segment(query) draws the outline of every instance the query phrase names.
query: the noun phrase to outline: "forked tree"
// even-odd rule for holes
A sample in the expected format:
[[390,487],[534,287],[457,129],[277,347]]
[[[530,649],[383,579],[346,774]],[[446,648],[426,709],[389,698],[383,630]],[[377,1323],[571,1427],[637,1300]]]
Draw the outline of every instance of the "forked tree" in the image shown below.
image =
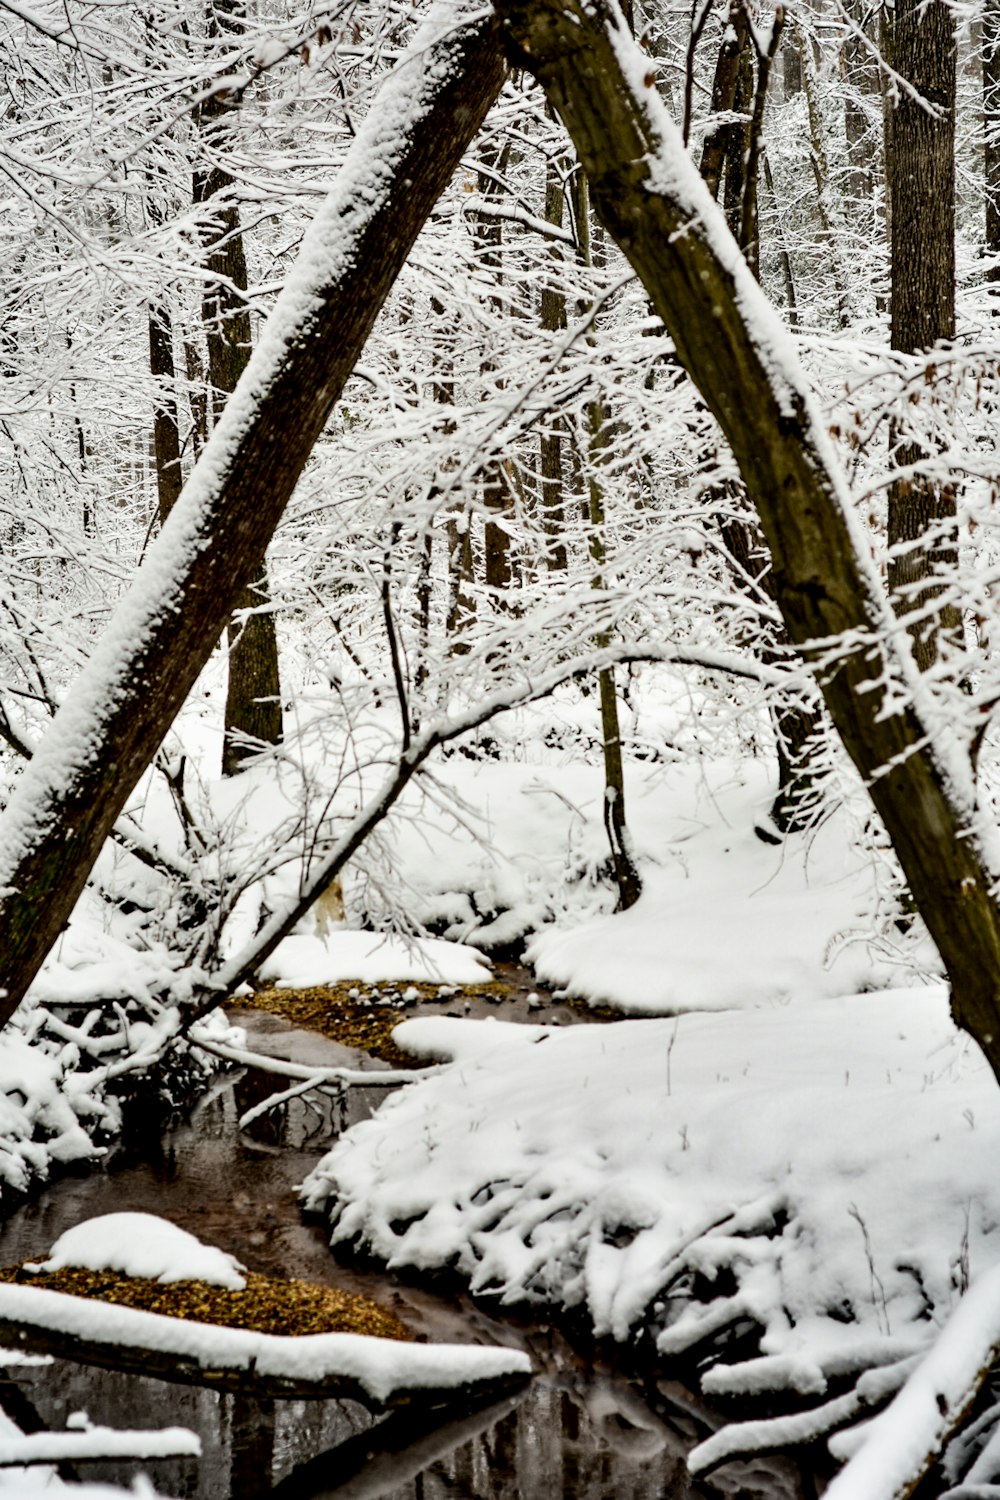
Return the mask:
[[[834,723],[869,789],[951,979],[954,1019],[976,1039],[1000,1079],[1000,915],[991,895],[993,876],[976,837],[975,786],[967,748],[941,723],[852,518],[846,484],[783,326],[755,281],[656,93],[649,62],[608,0],[496,0],[510,59],[536,75],[568,128],[590,181],[594,206],[641,278],[683,361],[729,442],[771,551],[775,593],[790,638],[813,667]],[[374,106],[234,398],[137,582],[24,776],[0,824],[0,1018],[10,1015],[67,917],[116,815],[176,714],[243,587],[255,576],[270,535],[413,240],[500,87],[505,69],[495,24],[442,7],[428,23]]]

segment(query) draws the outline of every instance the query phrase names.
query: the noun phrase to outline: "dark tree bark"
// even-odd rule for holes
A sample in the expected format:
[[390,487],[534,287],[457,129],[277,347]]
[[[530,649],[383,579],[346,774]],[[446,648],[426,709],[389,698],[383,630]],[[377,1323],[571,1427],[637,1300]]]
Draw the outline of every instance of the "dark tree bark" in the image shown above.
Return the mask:
[[[702,154],[701,172],[714,198],[721,192],[726,220],[755,278],[759,281],[759,252],[756,165],[760,158],[760,139],[771,64],[782,30],[776,22],[770,53],[757,55],[758,71],[755,86],[753,46],[743,0],[731,0],[730,21],[718,57],[712,92],[712,110],[722,115],[739,115],[714,133]],[[778,770],[778,790],[770,809],[770,820],[782,835],[806,827],[812,814],[814,778],[809,756],[822,723],[816,706],[801,695],[783,695],[771,709]],[[717,497],[721,512],[720,531],[740,588],[755,594],[759,589],[774,600],[774,586],[765,540],[739,486],[728,484],[719,487]],[[755,645],[762,659],[769,664],[785,658],[790,641],[780,626]],[[760,837],[774,837],[763,825]],[[733,513],[743,509],[745,518]]]
[[[947,0],[897,0],[891,31],[892,66],[918,94],[900,88],[886,141],[890,201],[891,347],[909,355],[926,350],[955,336],[955,45],[953,13]],[[888,509],[889,587],[898,613],[916,615],[911,631],[915,659],[923,671],[937,661],[942,638],[960,642],[961,614],[953,603],[934,606],[944,589],[943,576],[954,571],[957,551],[955,489],[935,483],[918,473],[895,481],[890,488]],[[929,455],[895,423],[889,437],[896,463],[903,468],[918,467]]]
[[[489,207],[500,202],[504,194],[503,177],[509,164],[510,142],[499,145],[494,141],[483,149],[483,165],[477,175],[478,192],[486,211],[476,214],[474,240],[479,267],[488,273],[495,289],[488,298],[496,315],[503,313],[503,299],[499,292],[503,279],[503,225],[501,219],[490,214]],[[511,560],[511,537],[501,517],[511,512],[509,489],[503,469],[503,459],[498,455],[485,466],[482,483],[483,504],[486,514],[483,537],[484,580],[496,607],[507,608],[512,577]],[[481,375],[488,378],[495,370],[492,361],[488,358],[481,362]]]
[[951,981],[954,1020],[975,1038],[1000,1079],[1000,913],[990,895],[993,878],[972,834],[968,762],[936,741],[913,700],[922,701],[920,681],[898,648],[864,544],[854,533],[849,498],[803,376],[790,361],[772,312],[718,221],[704,186],[686,166],[681,140],[665,115],[618,13],[602,0],[496,0],[512,61],[536,75],[567,127],[592,184],[595,208],[642,280],[684,363],[728,439],[770,546],[777,599],[792,641],[817,670],[830,714],[887,828],[919,911],[937,944]]
[[171,322],[166,307],[160,306],[149,309],[150,372],[159,381],[154,408],[154,443],[159,519],[162,527],[182,490],[181,456],[177,416]]
[[[232,177],[219,164],[194,174],[194,199],[197,204],[218,205],[206,232],[209,277],[203,296],[203,316],[208,352],[208,375],[213,416],[216,422],[249,363],[252,342],[251,318],[246,298],[248,283],[244,241]],[[261,575],[240,595],[233,620],[228,623],[228,673],[222,761],[222,776],[235,775],[263,744],[280,744],[283,730],[278,644],[266,573],[262,565]],[[234,91],[218,91],[200,104],[198,122],[206,147],[217,154],[239,100]],[[211,7],[212,25],[218,31],[220,21],[231,30],[235,21],[233,0],[223,0]]]
[[[563,439],[566,426],[562,418],[550,413],[540,429],[539,448],[541,520],[546,540],[546,564],[550,571],[565,572],[568,560],[565,533],[565,513],[563,463]],[[543,283],[540,299],[540,320],[543,331],[555,333],[566,329],[566,297],[554,281]],[[561,230],[564,216],[564,198],[563,179],[557,163],[550,160],[547,164],[546,180],[545,221]],[[561,258],[558,246],[551,246],[550,258],[556,265]]]
[[[271,535],[416,236],[470,144],[507,73],[493,23],[460,24],[441,8],[377,97],[335,189],[309,235],[300,273],[292,276],[275,312],[275,332],[256,353],[236,401],[231,402],[160,538],[153,544],[137,580],[17,786],[0,822],[0,1025],[14,1011],[73,907],[109,831],[196,679],[244,588],[257,577]],[[373,181],[371,161],[378,161],[381,175]]]
[[[635,905],[642,893],[642,882],[634,857],[627,822],[623,755],[614,668],[604,667],[598,674],[605,784],[603,803],[603,816],[619,898],[619,909],[626,910]],[[604,499],[599,470],[607,440],[608,414],[602,402],[594,401],[588,408],[590,454],[587,498],[590,556],[597,570],[593,585],[598,589],[607,587],[604,572],[606,561]],[[595,645],[602,650],[610,646],[610,632],[602,631],[595,636]]]
[[[622,911],[636,904],[642,892],[641,878],[633,853],[627,822],[623,754],[614,667],[608,666],[598,671],[604,777],[603,819]],[[576,455],[575,475],[581,487],[590,556],[595,568],[593,583],[595,590],[606,589],[606,518],[601,470],[610,441],[611,416],[600,394],[587,404],[586,454],[587,464],[584,478],[581,445]],[[585,173],[577,170],[573,186],[573,204],[577,254],[584,265],[592,265],[590,189]],[[611,633],[605,629],[594,636],[594,645],[603,652],[611,643]]]
[[844,82],[844,123],[849,165],[847,184],[849,207],[856,233],[869,236],[874,230],[874,144],[868,111],[862,101],[878,94],[878,73],[874,58],[862,35],[868,19],[860,0],[846,0],[845,15],[857,30],[850,30],[844,40],[841,57],[841,76]]
[[[740,84],[740,78],[749,61],[748,15],[743,0],[730,0],[727,25],[724,32],[714,74],[710,110],[711,117],[724,116],[734,110]],[[702,152],[700,170],[713,198],[718,199],[734,130],[741,132],[740,128],[731,123],[716,127],[706,138]]]
[[983,95],[984,115],[985,247],[990,263],[987,268],[987,281],[1000,282],[1000,0],[986,0],[983,12]]

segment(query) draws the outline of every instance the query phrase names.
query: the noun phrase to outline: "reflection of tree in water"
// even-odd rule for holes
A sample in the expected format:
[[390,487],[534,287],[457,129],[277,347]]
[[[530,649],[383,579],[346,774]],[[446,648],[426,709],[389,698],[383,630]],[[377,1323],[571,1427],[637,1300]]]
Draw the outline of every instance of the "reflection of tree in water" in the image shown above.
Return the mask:
[[[264,1495],[286,1500],[493,1500],[696,1500],[700,1497],[742,1496],[744,1500],[801,1500],[816,1493],[811,1479],[786,1458],[731,1465],[697,1486],[688,1477],[683,1455],[712,1425],[698,1399],[672,1384],[668,1396],[620,1376],[586,1369],[564,1347],[559,1356],[574,1362],[573,1370],[540,1375],[526,1393],[470,1414],[400,1410],[374,1424],[362,1407],[350,1402],[258,1402],[65,1363],[12,1368],[11,1383],[20,1393],[21,1413],[30,1402],[44,1426],[62,1429],[69,1414],[83,1408],[94,1422],[135,1426],[188,1425],[201,1435],[204,1451],[201,1459],[171,1459],[147,1466],[158,1492],[196,1500],[251,1500]],[[128,1484],[142,1466],[134,1463],[87,1464],[86,1478]],[[548,1347],[537,1352],[544,1363],[553,1343],[542,1335]]]

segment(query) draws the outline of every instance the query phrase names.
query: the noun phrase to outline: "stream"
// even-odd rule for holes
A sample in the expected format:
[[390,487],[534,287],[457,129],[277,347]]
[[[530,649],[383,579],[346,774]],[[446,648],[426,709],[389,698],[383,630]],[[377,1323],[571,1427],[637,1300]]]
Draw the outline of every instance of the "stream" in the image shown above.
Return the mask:
[[[64,1476],[128,1484],[144,1470],[161,1496],[246,1500],[262,1495],[377,1500],[683,1500],[722,1495],[745,1500],[813,1500],[823,1486],[805,1460],[775,1457],[729,1465],[696,1486],[687,1475],[683,1454],[720,1422],[698,1394],[665,1377],[639,1379],[573,1347],[559,1331],[542,1321],[494,1317],[464,1295],[428,1291],[383,1272],[342,1267],[332,1258],[322,1225],[302,1222],[294,1190],[338,1133],[379,1106],[384,1089],[352,1089],[344,1102],[292,1100],[240,1132],[238,1120],[251,1106],[284,1086],[282,1078],[251,1070],[220,1077],[181,1123],[153,1140],[127,1139],[113,1149],[101,1170],[60,1179],[0,1224],[0,1265],[43,1254],[63,1230],[87,1217],[124,1209],[156,1213],[234,1254],[251,1270],[356,1290],[384,1304],[427,1341],[496,1343],[528,1351],[536,1373],[529,1387],[489,1409],[437,1423],[403,1410],[374,1424],[366,1409],[350,1401],[264,1402],[64,1362],[0,1364],[0,1405],[24,1430],[63,1429],[73,1412],[113,1427],[190,1426],[202,1439],[202,1458],[90,1463]],[[251,1048],[297,1062],[359,1065],[367,1058],[261,1011],[228,1011],[233,1022],[246,1027]],[[565,1023],[575,1018],[565,1007],[505,1007],[502,1015]]]

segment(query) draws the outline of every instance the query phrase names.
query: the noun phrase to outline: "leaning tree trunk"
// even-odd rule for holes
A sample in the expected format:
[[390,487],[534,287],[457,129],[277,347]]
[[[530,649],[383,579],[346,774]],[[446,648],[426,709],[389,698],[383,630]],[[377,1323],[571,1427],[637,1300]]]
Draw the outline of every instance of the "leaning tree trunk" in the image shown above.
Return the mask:
[[866,546],[851,514],[850,496],[802,371],[788,348],[785,330],[752,277],[655,92],[655,80],[611,0],[496,0],[512,61],[536,75],[568,129],[592,184],[594,206],[641,278],[683,361],[728,439],[770,546],[777,599],[792,641],[816,669],[831,716],[886,825],[918,909],[940,950],[952,985],[952,1014],[979,1044],[1000,1080],[1000,912],[989,894],[994,879],[973,832],[976,813],[969,761],[928,714],[926,690],[896,638]]
[[[955,336],[955,45],[953,12],[946,0],[897,0],[891,28],[892,67],[912,88],[899,89],[886,139],[890,200],[891,346],[904,354],[918,353]],[[894,459],[900,469],[918,471],[893,480],[888,497],[889,586],[898,614],[915,616],[910,631],[917,665],[924,671],[937,662],[941,640],[960,643],[962,614],[953,602],[936,603],[945,592],[944,576],[954,574],[957,551],[955,490],[921,475],[919,468],[929,455],[895,422],[889,432]]]
[[0,1025],[12,1014],[70,914],[111,827],[201,671],[244,588],[258,576],[267,544],[418,233],[462,158],[507,75],[494,24],[486,19],[464,24],[453,3],[439,5],[375,100],[329,198],[317,216],[270,321],[268,335],[253,356],[236,402],[230,403],[166,525],[90,661],[73,686],[42,745],[20,778],[0,823]]

